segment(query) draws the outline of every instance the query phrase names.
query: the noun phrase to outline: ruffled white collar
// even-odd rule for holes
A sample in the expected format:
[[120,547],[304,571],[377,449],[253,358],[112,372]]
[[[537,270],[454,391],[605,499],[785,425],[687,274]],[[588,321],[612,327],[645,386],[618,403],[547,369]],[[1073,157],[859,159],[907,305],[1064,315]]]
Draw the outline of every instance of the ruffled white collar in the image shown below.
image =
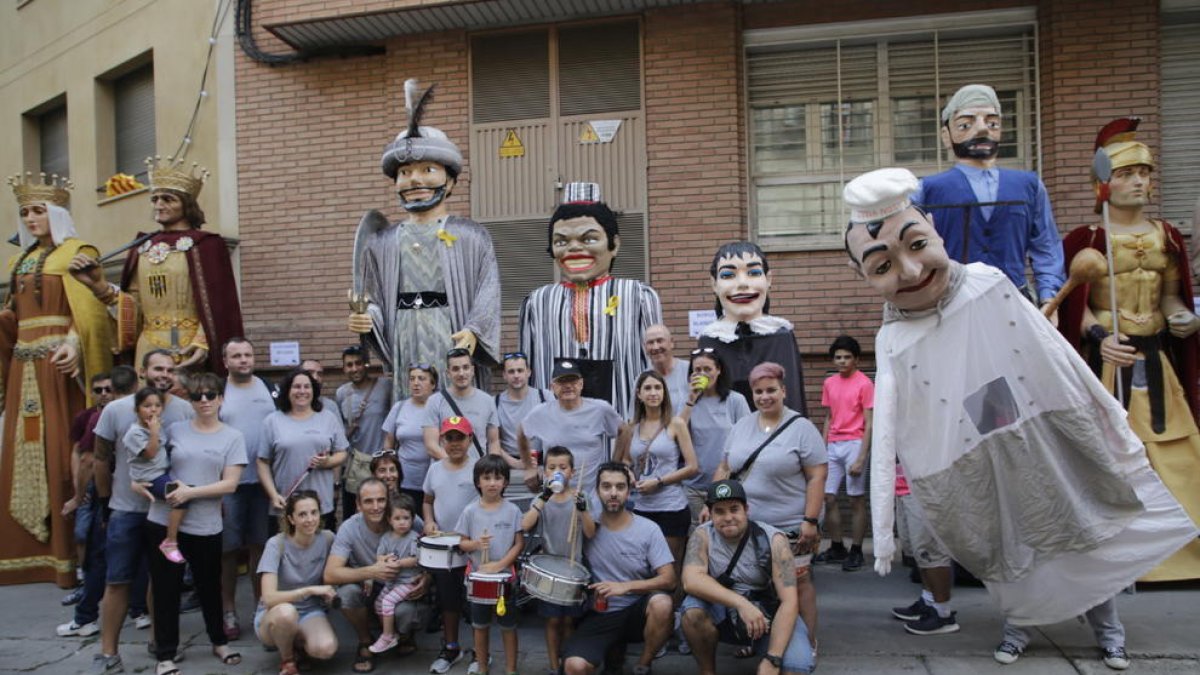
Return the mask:
[[[793,328],[793,323],[781,317],[770,315],[763,315],[750,321],[749,325],[752,333],[756,335],[770,335],[778,332],[782,329],[790,332]],[[725,343],[732,343],[738,339],[737,328],[739,322],[721,318],[705,327],[701,334],[703,336],[717,339]]]

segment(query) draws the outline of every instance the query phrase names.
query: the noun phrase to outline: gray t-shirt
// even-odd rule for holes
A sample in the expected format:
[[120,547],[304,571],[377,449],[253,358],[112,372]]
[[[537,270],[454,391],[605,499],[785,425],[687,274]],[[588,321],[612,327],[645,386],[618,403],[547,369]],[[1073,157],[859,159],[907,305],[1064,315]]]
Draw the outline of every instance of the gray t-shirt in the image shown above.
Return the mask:
[[131,481],[144,482],[150,482],[167,473],[169,469],[170,462],[167,449],[169,443],[166,428],[160,429],[158,449],[153,459],[144,455],[150,441],[150,431],[137,422],[127,430],[122,439],[125,450],[129,453],[129,473]]
[[[790,530],[798,527],[804,516],[807,482],[802,468],[827,463],[827,455],[821,434],[807,418],[801,418],[792,423],[760,453],[748,473],[740,479],[747,494],[749,510],[755,519],[784,530]],[[740,471],[752,453],[774,432],[763,432],[758,422],[759,412],[738,420],[728,436],[725,451],[725,459],[734,475]],[[786,408],[781,423],[798,413]]]
[[[423,428],[426,415],[425,408],[416,404],[411,398],[393,405],[382,425],[381,432],[392,434],[396,440],[397,455],[400,462],[402,474],[401,489],[422,491],[425,476],[432,460],[427,451],[424,443]],[[422,508],[418,503],[417,508]]]
[[534,408],[522,423],[522,428],[532,447],[544,453],[549,448],[558,445],[566,447],[573,453],[576,470],[576,483],[589,493],[594,492],[596,476],[599,466],[609,459],[609,443],[616,439],[622,421],[616,410],[605,401],[584,397],[577,409],[565,411],[557,401],[549,401]]
[[519,401],[515,401],[510,398],[507,389],[496,395],[493,399],[498,402],[497,413],[501,447],[508,454],[513,457],[519,457],[519,450],[517,440],[517,432],[521,423],[532,410],[543,402],[556,400],[550,391],[533,387],[527,387],[525,397]]
[[[283,533],[276,534],[266,542],[257,570],[258,573],[269,573],[277,575],[277,590],[288,591],[310,586],[323,585],[324,570],[334,539],[333,535],[325,529],[317,532],[313,541],[308,547],[302,547]],[[322,607],[320,597],[310,597],[292,603],[301,615],[308,611]]]
[[422,488],[426,498],[433,498],[433,512],[436,523],[440,529],[445,530],[455,523],[465,508],[478,497],[473,480],[473,471],[476,460],[468,457],[461,469],[449,469],[446,459],[432,463],[427,474]]
[[[94,431],[95,435],[113,444],[114,468],[110,508],[117,511],[145,513],[149,511],[149,501],[132,491],[129,467],[129,454],[123,443],[124,435],[129,428],[137,423],[133,394],[107,404],[103,409]],[[161,417],[162,428],[167,428],[176,422],[193,418],[194,413],[190,404],[175,396],[168,396]]]
[[[491,535],[491,540],[488,548],[489,562],[495,562],[504,557],[514,543],[516,534],[520,531],[521,511],[514,503],[501,499],[500,503],[493,508],[488,508],[478,500],[471,503],[462,511],[453,530],[473,540],[478,540],[485,531]],[[483,564],[483,551],[479,550],[469,554],[472,569],[478,572]]]
[[[742,595],[755,591],[765,590],[772,585],[771,539],[777,534],[783,534],[780,530],[760,522],[758,524],[766,534],[765,542],[753,536],[748,541],[731,574],[734,581],[733,590]],[[714,578],[718,578],[725,572],[733,555],[736,551],[740,541],[727,541],[716,531],[713,522],[709,521],[700,526],[708,536],[708,574]]]
[[[573,550],[568,549],[568,541],[572,520],[578,516],[573,496],[560,503],[553,497],[544,504],[537,524],[541,528],[542,544],[542,551],[547,554],[568,557],[580,561],[585,538],[581,523],[577,524]],[[599,518],[600,506],[594,493],[590,493],[589,510],[594,518]]]
[[671,372],[665,378],[669,395],[675,415],[681,412],[689,399],[690,389],[688,377],[689,362],[682,359],[674,358]]
[[696,488],[707,488],[724,455],[725,443],[734,424],[751,413],[743,394],[731,390],[724,402],[717,396],[704,396],[699,399],[690,414],[689,427],[694,448],[699,466],[698,474],[687,480],[686,485]]
[[[382,535],[376,550],[376,556],[393,555],[401,559],[419,556],[418,546],[419,536],[414,523],[414,528],[402,536],[390,531]],[[421,568],[417,567],[406,568],[400,569],[395,579],[385,585],[389,588],[401,584],[410,583],[422,574]]]
[[[223,471],[230,466],[246,466],[246,457],[244,439],[241,433],[232,427],[224,424],[214,431],[202,432],[193,428],[193,422],[185,420],[174,424],[168,430],[167,435],[170,440],[170,473],[173,478],[188,486],[206,486],[221,480]],[[208,536],[221,533],[223,526],[221,496],[207,498],[193,499],[187,502],[187,510],[180,526],[180,531],[195,536]],[[150,506],[148,521],[166,526],[171,507],[159,499]]]
[[[386,376],[375,379],[368,389],[360,390],[351,383],[346,383],[337,388],[336,395],[342,417],[346,422],[347,437],[351,446],[364,453],[371,454],[383,448],[382,423],[388,414],[391,404],[392,380]],[[363,408],[364,397],[367,403]]]
[[246,387],[233,385],[232,380],[227,381],[223,395],[223,401],[219,416],[220,420],[241,432],[245,440],[248,467],[242,473],[240,484],[257,484],[259,480],[255,464],[257,457],[266,455],[263,434],[263,427],[266,417],[276,411],[276,405],[268,387],[261,378],[254,376]]
[[[623,530],[614,532],[606,528],[602,523],[598,524],[596,534],[586,545],[587,557],[592,569],[594,582],[610,581],[623,582],[654,578],[659,567],[673,564],[674,558],[658,525],[646,518],[632,514],[632,523]],[[640,596],[633,594],[609,598],[607,612],[619,611],[634,604]]]
[[379,547],[381,538],[387,530],[382,530],[377,533],[372,531],[365,521],[362,513],[358,513],[344,521],[338,529],[331,554],[345,559],[348,567],[357,568],[373,565],[376,561],[376,552]]
[[[669,429],[664,429],[648,441],[639,438],[639,430],[634,427],[630,448],[634,471],[639,480],[664,477],[681,467],[682,457],[678,443],[669,436]],[[636,510],[650,512],[672,512],[687,508],[687,495],[682,483],[662,484],[658,489],[648,494],[637,493],[636,502]]]
[[[297,420],[278,410],[264,420],[263,433],[266,453],[259,458],[269,461],[276,490],[282,495],[306,472],[311,458],[323,452],[327,454],[344,451],[349,447],[341,425],[337,420],[336,414],[315,413],[303,420]],[[322,515],[331,512],[334,507],[333,489],[334,473],[332,469],[314,469],[305,476],[296,489],[312,489],[318,493]],[[272,506],[271,515],[278,515],[279,511]]]
[[[463,399],[453,397],[460,411],[470,422],[479,447],[483,453],[487,453],[487,428],[499,426],[493,397],[474,387],[471,394]],[[433,393],[427,401],[425,408],[426,418],[423,426],[440,430],[442,421],[457,415],[444,397],[451,394],[447,391]],[[478,458],[473,444],[468,456]]]

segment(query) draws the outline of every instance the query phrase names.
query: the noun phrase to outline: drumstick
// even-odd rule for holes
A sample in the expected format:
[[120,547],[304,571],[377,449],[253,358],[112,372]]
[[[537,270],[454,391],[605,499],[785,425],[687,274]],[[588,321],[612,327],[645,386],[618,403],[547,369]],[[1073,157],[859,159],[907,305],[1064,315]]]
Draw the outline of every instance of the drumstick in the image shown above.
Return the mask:
[[298,489],[300,485],[308,476],[312,470],[312,467],[309,467],[296,479],[283,496],[285,501]]
[[[575,542],[578,533],[579,511],[572,506],[572,517],[569,525],[568,540],[568,558],[572,563],[575,562]],[[581,462],[580,474],[581,478],[584,474],[585,462]],[[579,485],[575,488],[579,491]]]
[[[481,551],[481,555],[482,561],[480,566],[489,564],[490,541],[487,545],[483,546]],[[486,528],[483,531],[481,539],[488,537],[488,532]]]

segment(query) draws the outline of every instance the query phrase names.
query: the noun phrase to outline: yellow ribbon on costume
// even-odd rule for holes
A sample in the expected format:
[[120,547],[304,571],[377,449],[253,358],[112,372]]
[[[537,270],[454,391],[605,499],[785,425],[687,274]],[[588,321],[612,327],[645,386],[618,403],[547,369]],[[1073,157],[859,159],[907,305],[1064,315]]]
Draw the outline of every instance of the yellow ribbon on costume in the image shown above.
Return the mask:
[[610,317],[615,317],[618,308],[620,303],[619,296],[614,295],[609,300],[603,312]]
[[437,238],[441,240],[448,248],[453,246],[453,243],[459,238],[456,236],[451,234],[443,228],[439,228],[437,232]]

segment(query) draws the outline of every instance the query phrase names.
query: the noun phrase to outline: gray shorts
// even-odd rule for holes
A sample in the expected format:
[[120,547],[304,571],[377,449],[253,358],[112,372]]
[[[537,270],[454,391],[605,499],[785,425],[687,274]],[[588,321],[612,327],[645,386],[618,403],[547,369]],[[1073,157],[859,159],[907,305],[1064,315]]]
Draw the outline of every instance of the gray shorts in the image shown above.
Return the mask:
[[951,566],[951,556],[934,536],[918,501],[912,494],[899,497],[897,501],[897,525],[902,548],[915,558],[918,568],[930,568],[947,567]]

